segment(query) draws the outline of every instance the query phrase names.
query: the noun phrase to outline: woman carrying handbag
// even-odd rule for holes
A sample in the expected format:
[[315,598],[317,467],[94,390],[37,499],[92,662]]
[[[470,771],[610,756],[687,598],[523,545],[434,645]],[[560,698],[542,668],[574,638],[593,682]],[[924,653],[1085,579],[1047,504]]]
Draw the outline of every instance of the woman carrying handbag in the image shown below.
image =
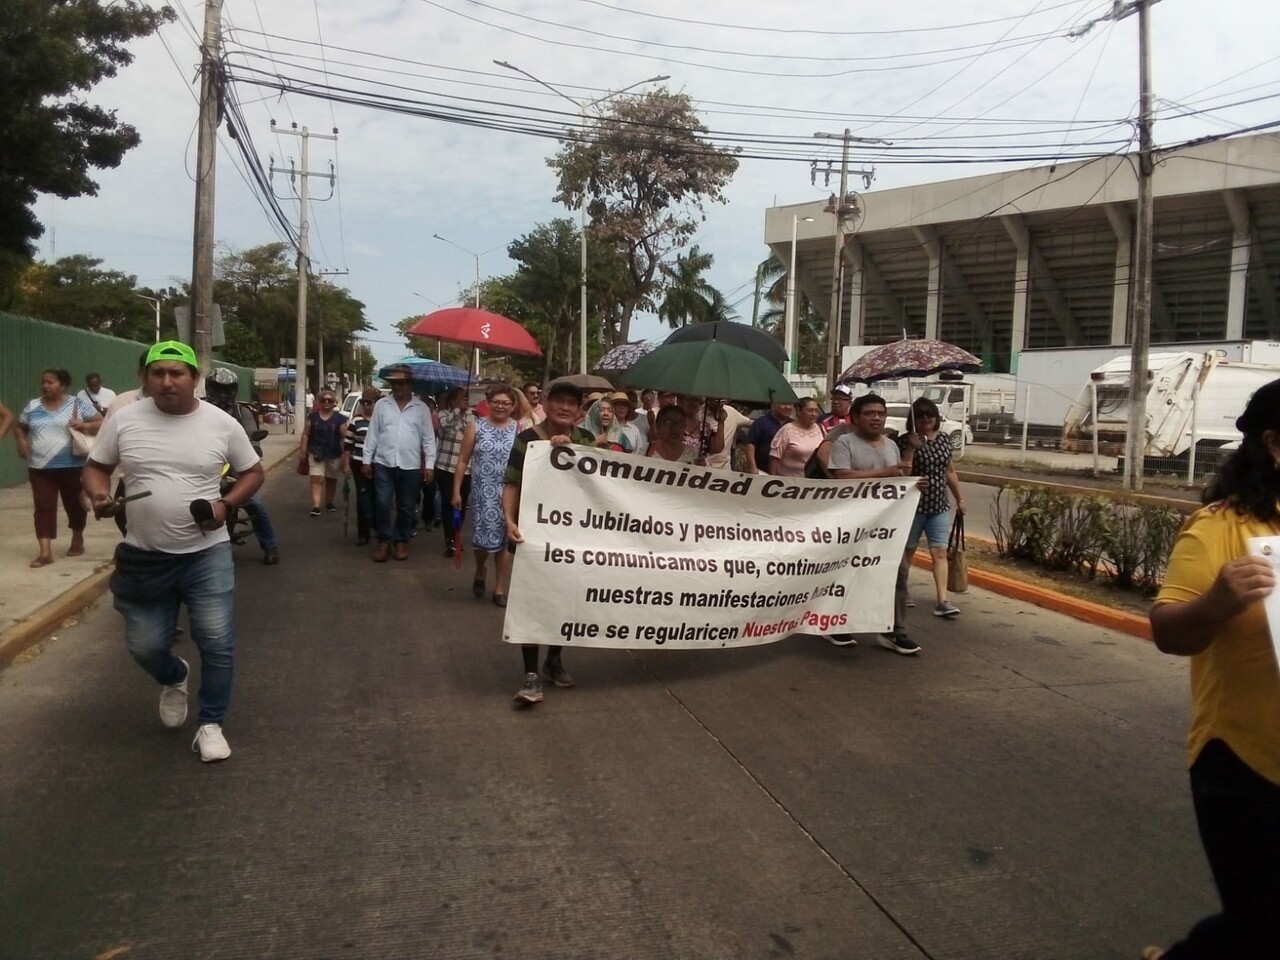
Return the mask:
[[949,581],[948,544],[953,537],[951,519],[951,500],[948,493],[954,498],[959,537],[963,538],[964,501],[952,460],[954,449],[951,439],[940,431],[941,422],[940,413],[935,403],[927,398],[917,398],[911,406],[911,429],[906,442],[913,450],[912,475],[928,478],[929,482],[922,492],[907,543],[904,563],[909,563],[923,532],[927,536],[936,595],[933,615],[942,618],[952,618],[960,615],[960,610],[948,597]]

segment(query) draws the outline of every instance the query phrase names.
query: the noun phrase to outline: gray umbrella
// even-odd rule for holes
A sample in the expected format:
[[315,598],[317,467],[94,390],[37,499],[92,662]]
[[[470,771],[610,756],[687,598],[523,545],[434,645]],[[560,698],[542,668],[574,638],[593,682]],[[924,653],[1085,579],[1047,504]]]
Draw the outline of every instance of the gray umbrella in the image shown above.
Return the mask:
[[628,369],[659,346],[662,341],[636,341],[618,345],[606,353],[595,366],[596,371],[602,373],[618,373]]

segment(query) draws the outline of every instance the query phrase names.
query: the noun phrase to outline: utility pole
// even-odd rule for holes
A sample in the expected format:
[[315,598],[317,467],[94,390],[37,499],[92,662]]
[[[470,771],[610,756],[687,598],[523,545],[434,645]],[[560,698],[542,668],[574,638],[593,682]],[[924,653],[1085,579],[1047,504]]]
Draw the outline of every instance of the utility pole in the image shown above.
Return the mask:
[[221,39],[220,33],[222,0],[206,0],[203,39],[201,50],[201,88],[199,106],[191,295],[192,339],[202,374],[208,374],[212,367],[212,333],[215,173],[221,78],[220,73]]
[[[331,135],[311,133],[305,125],[299,129],[295,121],[290,130],[277,130],[274,119],[270,124],[273,132],[299,137],[301,141],[301,170],[295,169],[291,162],[288,170],[270,165],[270,174],[274,177],[275,173],[289,173],[291,181],[299,178],[300,221],[297,265],[298,283],[295,373],[295,407],[305,406],[306,386],[306,317],[307,277],[309,269],[308,179],[313,176],[326,176],[332,186],[337,180],[331,163],[329,173],[308,171],[309,139],[314,138],[337,141],[337,127]],[[293,422],[294,433],[300,433],[305,416],[294,415]]]
[[1139,59],[1139,159],[1137,179],[1137,205],[1131,280],[1130,319],[1131,354],[1124,469],[1124,488],[1137,491],[1142,489],[1146,444],[1149,386],[1147,379],[1152,295],[1154,205],[1152,187],[1152,133],[1153,119],[1150,60],[1149,7],[1160,0],[1133,0],[1126,4],[1113,0],[1112,10],[1072,30],[1067,36],[1077,40],[1103,21],[1117,22],[1137,13],[1138,23]]
[[758,264],[755,271],[753,303],[752,320],[751,325],[753,329],[758,327],[762,280],[763,276],[763,264]]
[[[845,239],[845,225],[857,217],[859,209],[857,196],[849,192],[848,187],[850,145],[855,142],[886,144],[883,140],[853,137],[848,127],[840,134],[817,132],[813,137],[821,139],[838,139],[843,141],[838,194],[832,196],[826,208],[834,216],[834,242],[831,297],[828,318],[827,373],[827,391],[832,389],[841,371],[841,315],[843,282],[842,261]],[[873,168],[854,171],[869,186],[876,173]]]
[[1135,233],[1135,280],[1133,296],[1131,364],[1125,472],[1125,488],[1136,491],[1142,490],[1146,444],[1148,384],[1147,376],[1152,292],[1154,206],[1152,192],[1152,98],[1150,78],[1149,0],[1134,0],[1138,15],[1140,108],[1139,121],[1139,157],[1136,228]]

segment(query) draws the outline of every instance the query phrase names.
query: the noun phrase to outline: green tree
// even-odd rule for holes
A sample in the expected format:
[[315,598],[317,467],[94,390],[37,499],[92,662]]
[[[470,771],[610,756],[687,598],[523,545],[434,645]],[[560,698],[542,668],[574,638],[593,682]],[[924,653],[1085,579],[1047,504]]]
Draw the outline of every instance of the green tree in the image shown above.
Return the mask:
[[10,302],[14,311],[48,321],[125,338],[148,341],[154,338],[154,313],[152,305],[139,298],[138,293],[159,297],[155,292],[138,290],[135,277],[116,270],[102,269],[103,260],[81,255],[61,258],[54,263],[38,262],[32,264],[22,273]]
[[31,209],[41,193],[67,198],[96,194],[98,184],[89,176],[92,170],[118,167],[125,153],[141,141],[135,128],[118,120],[116,112],[87,102],[83,94],[134,60],[125,45],[136,38],[148,36],[175,16],[168,6],[156,10],[134,0],[104,4],[96,0],[5,0],[0,7],[0,181],[0,294],[10,291],[23,267],[33,255],[33,243],[44,231]]
[[602,315],[608,347],[629,340],[631,319],[637,309],[655,306],[667,281],[659,269],[669,254],[687,244],[704,217],[705,202],[725,202],[723,192],[739,165],[731,152],[717,147],[701,136],[707,132],[687,95],[662,88],[644,95],[614,99],[596,120],[586,137],[563,141],[560,151],[547,161],[559,178],[555,200],[575,208],[585,195],[591,219],[590,236],[620,257],[627,270],[616,313]]
[[234,321],[224,322],[225,345],[218,349],[221,360],[248,367],[258,367],[275,366],[276,360],[270,356],[260,337],[241,322]]

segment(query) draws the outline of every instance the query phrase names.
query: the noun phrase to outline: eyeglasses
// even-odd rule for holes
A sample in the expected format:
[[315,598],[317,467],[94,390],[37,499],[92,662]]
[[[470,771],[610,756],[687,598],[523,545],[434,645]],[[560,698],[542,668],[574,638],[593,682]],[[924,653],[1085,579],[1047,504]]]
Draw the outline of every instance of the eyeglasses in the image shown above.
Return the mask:
[[495,398],[488,401],[490,407],[509,407],[514,406],[513,402],[508,399],[499,399]]
[[333,397],[322,397],[320,402],[327,403],[333,403],[337,400]]

